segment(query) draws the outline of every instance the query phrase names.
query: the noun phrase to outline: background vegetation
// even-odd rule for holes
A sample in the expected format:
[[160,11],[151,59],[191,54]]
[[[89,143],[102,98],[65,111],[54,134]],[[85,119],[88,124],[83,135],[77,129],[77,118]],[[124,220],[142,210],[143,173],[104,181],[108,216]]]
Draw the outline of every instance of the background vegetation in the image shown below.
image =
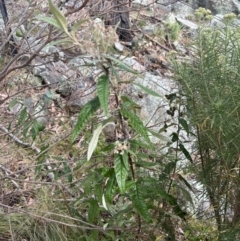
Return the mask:
[[[37,8],[24,15],[18,27],[12,30],[23,36],[21,48],[16,56],[6,55],[2,56],[0,79],[2,85],[1,98],[1,152],[0,167],[1,171],[0,236],[2,240],[143,240],[239,240],[240,199],[239,182],[239,83],[239,29],[231,26],[233,16],[227,16],[224,27],[220,30],[213,30],[204,26],[199,30],[196,38],[190,42],[189,55],[185,56],[172,51],[168,54],[174,76],[179,86],[178,91],[162,96],[154,90],[136,83],[135,79],[141,74],[116,57],[116,51],[112,47],[116,37],[114,28],[96,28],[93,21],[90,17],[71,22],[70,13],[63,14],[50,0],[45,15],[37,15]],[[41,49],[49,43],[71,53],[79,53],[85,48],[92,59],[91,64],[87,64],[87,68],[96,67],[101,70],[96,75],[96,96],[92,98],[77,113],[77,117],[56,105],[55,93],[47,88],[47,85],[39,86],[29,80],[34,77],[27,72],[31,62],[39,56]],[[166,114],[172,117],[168,123],[162,123],[161,128],[157,129],[145,124],[140,113],[141,106],[123,91],[127,88],[135,84],[148,95],[168,101],[169,108]],[[157,31],[153,43],[170,45],[184,33],[178,24],[165,26]],[[36,93],[42,96],[43,104],[39,111],[50,110],[53,117],[50,123],[43,123],[37,113],[28,110],[27,96]],[[202,195],[209,203],[207,210],[196,210],[194,196],[197,187],[193,180],[201,185]],[[24,48],[24,42],[32,32],[41,45],[35,50]],[[25,32],[19,26],[27,20],[41,22],[41,29],[35,24]],[[13,115],[9,110],[22,104],[18,115]],[[131,52],[143,49],[140,38]],[[169,32],[169,39],[158,35],[163,31]],[[176,131],[169,133],[168,140],[163,134],[170,131],[174,124]],[[196,19],[202,23],[207,19],[199,18],[200,9],[196,14]],[[7,45],[7,39],[2,45],[2,50]]]

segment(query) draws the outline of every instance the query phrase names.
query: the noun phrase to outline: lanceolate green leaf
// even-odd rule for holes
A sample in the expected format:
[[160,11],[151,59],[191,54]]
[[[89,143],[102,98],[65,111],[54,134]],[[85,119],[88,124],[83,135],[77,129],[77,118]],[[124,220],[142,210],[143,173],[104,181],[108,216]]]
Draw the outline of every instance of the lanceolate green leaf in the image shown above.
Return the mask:
[[37,120],[33,120],[32,125],[31,132],[33,140],[35,140],[39,133],[39,132],[44,130],[45,128],[44,124],[43,123],[39,123]]
[[132,202],[134,207],[141,216],[141,217],[147,221],[151,220],[150,219],[148,212],[147,206],[143,197],[142,191],[142,187],[141,186],[137,181],[135,187],[134,192],[131,198],[132,198]]
[[128,157],[128,153],[125,151],[122,156],[123,162],[126,169],[129,170],[129,166]]
[[88,147],[87,158],[87,160],[91,160],[90,159],[94,151],[97,146],[98,140],[103,128],[102,124],[101,124],[95,129],[97,130],[94,130],[92,139],[91,140]]
[[152,167],[157,165],[157,163],[155,162],[143,161],[139,160],[136,165],[138,166],[147,167]]
[[188,160],[192,163],[193,163],[193,161],[190,154],[189,153],[185,148],[184,145],[180,144],[179,147],[180,149]]
[[127,96],[123,96],[125,95],[121,96],[121,99],[123,103],[122,102],[122,107],[123,105],[125,109],[141,109],[141,106],[135,103],[132,99]]
[[93,223],[96,218],[98,215],[99,211],[98,202],[94,199],[90,199],[89,202],[88,217],[88,221],[91,223]]
[[111,204],[113,200],[116,188],[116,180],[114,175],[112,175],[108,180],[106,186],[106,190],[105,194],[107,201]]
[[39,15],[40,16],[36,16],[35,19],[40,20],[42,21],[50,24],[57,28],[61,29],[61,27],[55,19]]
[[25,106],[25,108],[21,110],[18,121],[18,125],[21,125],[26,119],[28,115],[27,113],[27,109]]
[[135,85],[142,89],[142,90],[148,94],[149,94],[156,97],[161,97],[162,99],[162,96],[153,90],[149,88],[138,83],[132,83]]
[[8,108],[9,109],[10,109],[17,105],[18,103],[17,99],[15,98],[9,103]]
[[121,193],[124,193],[125,191],[125,187],[126,179],[128,175],[128,171],[125,166],[123,161],[122,156],[121,154],[115,154],[114,159],[114,166],[115,174],[118,185],[119,188]]
[[152,130],[148,129],[149,134],[150,133],[155,137],[159,138],[160,140],[170,142],[171,140],[167,137],[156,132]]
[[61,44],[67,44],[68,42],[68,44],[72,43],[72,41],[68,36],[67,38],[63,38],[55,41],[50,42],[50,45],[55,46]]
[[95,184],[94,187],[94,195],[97,201],[102,204],[102,198],[103,192],[103,188],[101,184]]
[[67,25],[67,21],[63,14],[55,7],[51,0],[49,0],[49,5],[50,9],[56,20],[58,24],[65,33],[68,33]]
[[125,117],[129,119],[130,125],[131,123],[132,128],[136,130],[138,134],[139,134],[145,139],[152,149],[154,148],[153,145],[150,140],[148,136],[147,129],[143,124],[141,120],[139,119],[137,115],[136,115],[130,111],[122,108],[123,109],[120,109],[121,114]]
[[77,123],[74,128],[71,138],[71,142],[73,143],[86,124],[94,113],[100,108],[100,103],[98,97],[95,97],[95,98],[88,102],[83,108],[80,112],[79,114]]
[[186,179],[180,174],[178,174],[178,177],[180,181],[182,181],[193,193],[193,191],[192,187]]
[[182,118],[179,118],[179,122],[184,129],[187,133],[189,136],[189,129],[188,124],[186,120]]
[[32,128],[33,128],[35,133],[36,133],[37,136],[39,132],[39,125],[37,121],[35,119],[33,122]]
[[110,92],[109,89],[109,77],[107,75],[103,75],[99,77],[97,83],[97,91],[101,106],[104,112],[105,116],[108,116],[108,100]]
[[28,121],[27,120],[24,124],[23,129],[23,135],[26,139],[27,133],[28,135],[29,128],[30,128],[32,123]]
[[126,71],[137,75],[139,73],[127,65],[122,61],[113,57],[109,55],[104,56],[107,58],[105,59],[109,59],[116,63],[118,68],[119,68]]

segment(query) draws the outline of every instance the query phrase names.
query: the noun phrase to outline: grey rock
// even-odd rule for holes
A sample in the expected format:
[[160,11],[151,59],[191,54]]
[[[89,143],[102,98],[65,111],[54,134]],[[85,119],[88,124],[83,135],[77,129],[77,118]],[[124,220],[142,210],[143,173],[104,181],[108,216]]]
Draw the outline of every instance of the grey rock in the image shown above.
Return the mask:
[[15,106],[9,108],[9,112],[14,115],[18,115],[20,112],[24,107],[22,103],[16,103],[16,105],[13,105]]
[[25,107],[27,109],[27,113],[31,116],[31,119],[33,119],[37,121],[40,126],[45,126],[48,122],[50,118],[50,116],[48,112],[46,104],[43,99],[42,96],[39,96],[34,99],[30,98],[20,101],[14,106],[10,108],[9,107],[9,112],[14,115],[18,116]]
[[147,69],[142,65],[133,57],[117,56],[115,57],[119,59],[122,61],[127,65],[135,70],[140,73],[144,72]]
[[145,6],[149,5],[149,2],[151,1],[147,0],[133,0],[132,3],[135,4]]
[[114,141],[116,137],[115,128],[116,128],[116,124],[113,122],[108,123],[105,127],[104,126],[103,133],[104,135],[107,140],[109,140]]
[[158,2],[157,0],[156,7],[162,10],[170,13],[172,10],[172,4],[168,1],[170,0],[159,0]]
[[32,73],[36,76],[37,76],[41,77],[44,83],[49,85],[53,88],[57,87],[63,81],[69,80],[69,79],[73,80],[76,79],[76,71],[71,70],[66,64],[61,61],[50,63],[45,64],[43,59],[38,58],[35,62],[35,66],[32,71]]
[[189,29],[194,32],[197,31],[198,27],[198,25],[186,19],[180,17],[176,17],[176,20],[185,27]]
[[190,2],[187,4],[183,2],[178,1],[172,4],[172,13],[173,11],[176,15],[177,16],[183,18],[187,17],[189,15],[194,13],[193,3],[190,3]]
[[47,175],[47,176],[50,181],[54,181],[54,178],[55,176],[53,172],[49,172]]
[[239,15],[240,11],[240,2],[237,0],[232,0],[233,8],[236,8],[234,9],[235,11],[233,12],[237,12]]
[[92,58],[92,57],[88,56],[90,57],[83,56],[85,57],[78,57],[74,58],[68,62],[68,67],[74,70],[78,70],[83,76],[94,76],[97,70],[97,67],[96,67],[94,62]]
[[60,57],[58,58],[64,58],[65,54],[56,47],[48,44],[49,45],[47,45],[41,50],[40,54],[44,55],[45,54],[49,55],[48,57],[50,57],[51,55],[51,57],[46,60],[50,61],[52,60],[52,57],[51,54],[52,55],[53,53],[53,55],[56,54]]
[[158,29],[158,25],[156,24],[151,24],[149,25],[144,26],[143,25],[142,30],[145,34],[152,35],[156,34],[156,33]]
[[[211,19],[210,27],[214,28],[215,29],[221,29],[225,27],[226,26],[223,20],[224,19],[224,15],[222,14],[217,14],[217,16],[216,14],[212,20]],[[240,20],[236,18],[235,18],[230,26],[231,27],[235,28],[240,25]]]
[[95,24],[99,24],[99,26],[104,27],[104,23],[102,19],[98,18],[95,18],[94,21]]
[[40,66],[35,66],[32,71],[33,75],[39,76],[40,74],[41,73],[45,71],[46,71],[46,66],[42,65]]
[[34,113],[34,109],[35,109],[33,100],[31,99],[33,98],[29,98],[25,99],[24,103],[27,108],[28,112],[32,114]]
[[31,118],[36,120],[40,126],[46,126],[50,119],[50,115],[48,109],[50,102],[46,103],[48,102],[44,101],[44,96],[42,95],[40,95],[33,99],[34,98],[31,98],[25,99],[24,104],[27,108],[29,115],[31,115]]
[[[153,75],[147,72],[143,75],[143,79],[139,77],[135,79],[135,82],[142,85],[147,87],[153,90],[162,96],[161,98],[148,94],[138,87],[134,85],[130,85],[128,89],[126,90],[126,94],[132,98],[141,108],[140,115],[141,120],[143,120],[144,124],[148,124],[150,126],[154,126],[153,130],[157,131],[163,126],[165,121],[169,120],[169,116],[165,113],[168,110],[169,104],[167,100],[164,96],[177,91],[177,87],[175,82],[173,80],[160,76]],[[174,125],[165,136],[167,141],[169,137],[168,134],[170,134],[174,131],[176,131]],[[151,136],[151,140],[154,142],[159,142],[159,140]]]
[[82,91],[86,91],[89,87],[89,86],[93,86],[95,84],[94,80],[92,76],[87,76],[89,77],[82,77],[75,80],[74,81],[70,80],[65,80],[60,83],[58,89],[55,91],[59,94],[64,98],[69,96],[74,92],[78,90]]
[[[35,62],[35,66],[33,69],[33,74],[41,77],[44,83],[48,84],[51,88],[55,88],[57,93],[63,97],[67,97],[65,108],[70,112],[73,113],[79,112],[85,104],[95,97],[95,92],[96,86],[94,80],[89,73],[96,73],[97,69],[95,66],[91,67],[87,66],[86,68],[84,65],[89,65],[94,64],[92,60],[88,58],[75,58],[67,64],[64,63],[60,60],[50,63],[45,63],[45,60],[51,61],[52,55],[50,54],[59,53],[58,49],[52,46],[46,46],[42,52],[47,54],[45,58],[43,59],[38,58]],[[84,77],[84,74],[89,74],[88,77]],[[41,121],[46,122],[45,119]]]
[[50,116],[48,111],[45,107],[43,103],[41,103],[36,106],[33,114],[33,118],[37,121],[39,125],[43,127],[47,125],[50,119]]
[[68,0],[70,1],[65,1],[65,4],[64,4],[66,8],[72,8],[76,9],[80,7],[81,6],[83,2],[80,0],[81,1],[72,0]]
[[95,93],[94,92],[89,94],[85,94],[84,92],[80,91],[74,91],[76,92],[72,93],[68,100],[66,104],[66,108],[69,112],[74,113],[78,113],[83,107],[86,104],[95,97]]
[[176,17],[177,22],[179,23],[187,30],[186,33],[189,37],[194,38],[197,36],[198,30],[198,25],[191,21],[180,17]]
[[172,13],[169,13],[165,18],[165,22],[168,24],[172,24],[176,23],[176,15]]
[[115,49],[119,51],[119,52],[123,52],[124,48],[124,46],[119,42],[115,42],[114,45]]
[[187,52],[186,48],[179,42],[178,41],[174,41],[173,44],[173,45],[178,52],[180,52],[184,54]]
[[65,106],[68,111],[72,113],[78,113],[86,103],[93,99],[96,95],[95,90],[96,90],[96,86],[94,81],[92,80],[91,82],[90,80],[88,81],[82,82],[83,85],[82,86],[78,86],[78,89],[73,92],[72,93],[68,98],[66,105],[67,106]]
[[222,1],[216,0],[198,0],[194,1],[197,3],[197,7],[203,7],[208,9],[211,10],[214,15],[219,14],[225,14],[229,13],[234,12],[238,14],[239,12],[240,4],[238,0],[226,0]]
[[183,18],[193,13],[196,5],[195,2],[195,0],[189,0],[187,4],[185,2],[177,1],[162,0],[158,0],[156,4],[157,8],[158,8],[165,11],[171,13],[169,12],[174,12],[176,16],[183,17]]
[[44,83],[49,85],[53,88],[57,86],[58,82],[60,81],[61,75],[62,74],[52,71],[53,72],[47,71],[43,71],[38,74],[38,76],[40,76],[44,82]]
[[217,16],[216,14],[212,20],[211,19],[210,27],[218,29],[224,28],[225,26],[225,25],[222,20],[223,20],[223,16],[225,16],[221,14],[217,14]]
[[0,29],[1,33],[3,30],[4,32],[5,26],[4,22],[2,18],[0,18]]

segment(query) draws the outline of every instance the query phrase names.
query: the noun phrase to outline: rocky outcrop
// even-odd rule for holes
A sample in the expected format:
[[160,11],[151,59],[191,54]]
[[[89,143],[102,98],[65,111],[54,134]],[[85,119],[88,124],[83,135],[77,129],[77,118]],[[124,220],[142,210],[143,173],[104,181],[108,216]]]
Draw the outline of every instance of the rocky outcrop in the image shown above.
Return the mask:
[[[222,1],[216,0],[199,0],[179,1],[159,0],[157,3],[158,8],[171,12],[175,12],[176,15],[181,17],[185,17],[188,15],[193,13],[197,8],[202,7],[211,10],[212,14],[225,14],[233,12],[233,13],[238,14],[240,13],[240,2],[237,0],[226,0]],[[136,0],[135,1],[145,2],[146,1]]]
[[240,4],[238,0],[226,0],[222,1],[216,0],[198,0],[200,1],[195,1],[199,3],[195,5],[198,7],[203,7],[211,10],[214,15],[217,14],[226,14],[232,12],[239,14],[239,12]]

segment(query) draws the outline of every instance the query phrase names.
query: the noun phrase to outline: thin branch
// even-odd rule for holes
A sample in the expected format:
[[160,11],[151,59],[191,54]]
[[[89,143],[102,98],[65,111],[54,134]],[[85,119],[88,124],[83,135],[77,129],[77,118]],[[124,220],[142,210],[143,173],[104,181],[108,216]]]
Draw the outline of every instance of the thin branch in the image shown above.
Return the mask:
[[20,187],[18,183],[10,178],[10,173],[12,176],[12,172],[6,168],[2,165],[0,163],[0,169],[5,173],[6,177],[8,177],[16,188],[19,189],[20,189]]
[[38,153],[42,152],[41,151],[41,150],[32,144],[26,143],[22,141],[14,135],[7,130],[7,128],[3,127],[5,126],[0,125],[0,130],[2,131],[10,137],[17,143],[25,147],[30,148]]
[[0,72],[0,82],[11,72],[17,69],[20,69],[25,67],[30,64],[33,59],[37,57],[40,52],[51,40],[52,29],[50,26],[50,28],[47,39],[30,57],[24,64],[15,66],[15,67],[10,68],[24,53],[17,54],[8,64],[4,69],[4,70]]

